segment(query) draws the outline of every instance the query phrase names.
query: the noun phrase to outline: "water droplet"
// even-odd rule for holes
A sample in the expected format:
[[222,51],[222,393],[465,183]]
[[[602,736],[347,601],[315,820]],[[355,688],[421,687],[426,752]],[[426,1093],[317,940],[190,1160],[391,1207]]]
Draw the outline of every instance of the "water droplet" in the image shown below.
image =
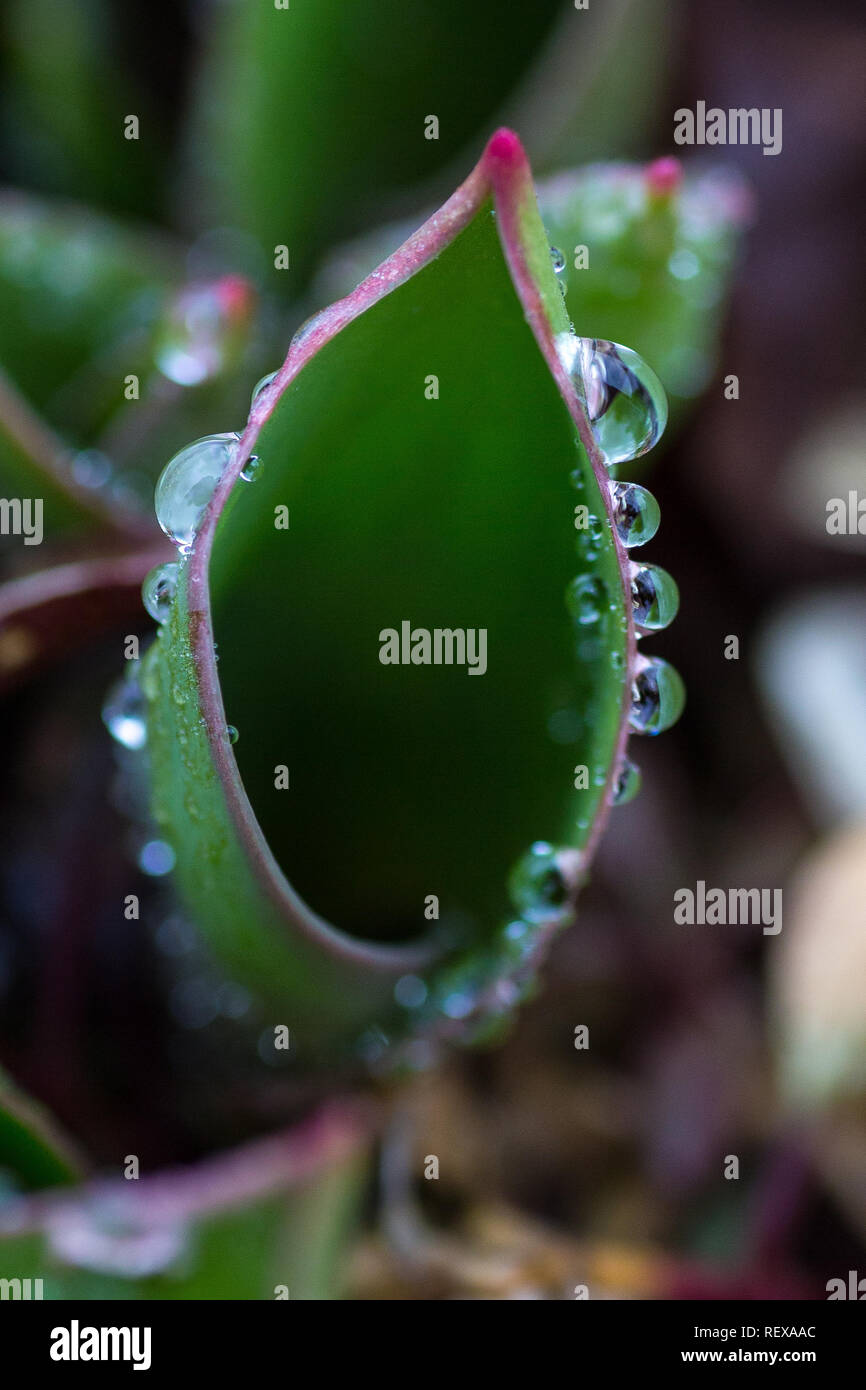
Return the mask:
[[169,1002],[171,1011],[178,1024],[185,1029],[199,1030],[214,1022],[219,1012],[219,998],[211,981],[204,976],[195,976],[176,984],[171,993]]
[[547,842],[539,841],[534,843],[529,851],[519,862],[511,874],[508,885],[511,899],[517,911],[528,921],[537,921],[559,915],[568,903],[569,887],[559,863],[557,850]]
[[262,466],[262,461],[260,457],[256,455],[251,455],[247,460],[243,466],[240,473],[240,477],[246,481],[251,482],[255,481],[260,474]]
[[73,1203],[59,1204],[46,1215],[46,1235],[51,1256],[63,1264],[127,1279],[145,1278],[163,1273],[188,1255],[189,1236],[184,1224],[177,1221],[151,1221],[129,1201],[102,1192]]
[[700,273],[700,263],[695,253],[687,248],[680,248],[672,253],[668,261],[668,271],[676,278],[680,280],[690,280]]
[[193,951],[197,944],[197,935],[195,929],[191,923],[178,915],[170,915],[161,922],[155,934],[158,949],[168,956],[180,957]]
[[469,1017],[475,1008],[477,1003],[476,997],[472,992],[463,990],[456,990],[446,995],[441,1005],[443,1013],[452,1020],[461,1020]]
[[171,381],[183,387],[197,386],[217,376],[233,358],[244,335],[253,303],[252,286],[239,275],[227,275],[215,281],[184,286],[171,302],[161,328],[155,351],[155,359],[160,372]]
[[111,480],[113,471],[110,460],[102,453],[96,450],[84,450],[75,455],[71,461],[70,467],[73,478],[80,485],[87,488],[96,490],[103,487]]
[[165,467],[156,485],[155,502],[157,520],[165,534],[186,554],[191,549],[199,522],[231,457],[238,440],[237,434],[227,433],[202,437],[177,454]]
[[237,728],[231,724],[227,724],[226,729],[226,733],[230,744],[235,745],[238,741],[240,736]]
[[229,1019],[238,1020],[246,1016],[250,1011],[253,1002],[251,994],[241,985],[232,980],[221,985],[217,992],[219,1011],[222,1016]]
[[632,349],[603,339],[579,338],[569,334],[559,334],[556,340],[561,359],[585,405],[596,441],[609,466],[636,458],[650,450],[661,436],[667,421],[667,404],[665,394],[658,377]]
[[275,379],[279,371],[274,371],[265,375],[258,381],[253,390],[251,398],[251,408],[254,406],[259,398]]
[[685,690],[680,676],[673,667],[661,659],[653,658],[644,665],[635,678],[632,689],[631,726],[636,732],[654,735],[663,732],[679,718],[685,703]]
[[656,565],[632,566],[631,591],[634,621],[638,626],[650,630],[658,630],[667,626],[675,618],[679,604],[679,592],[676,582],[668,572]]
[[168,843],[159,839],[150,839],[143,844],[138,855],[138,865],[142,872],[153,877],[161,877],[170,873],[174,867],[176,860],[175,852]]
[[550,246],[550,254],[552,267],[555,274],[560,275],[563,273],[566,267],[566,259],[562,251],[558,248],[554,246]]
[[142,598],[145,609],[154,620],[161,624],[168,618],[177,587],[178,563],[167,562],[159,565],[150,571],[142,585]]
[[595,575],[579,575],[566,589],[566,605],[570,613],[581,626],[587,626],[598,623],[608,603],[607,589],[603,581]]
[[648,490],[638,485],[624,482],[612,485],[615,523],[618,535],[623,545],[628,548],[639,546],[647,542],[656,534],[660,521],[660,511],[657,501]]
[[113,738],[125,748],[135,751],[140,750],[147,742],[146,710],[147,702],[138,680],[136,672],[131,668],[124,677],[110,689],[102,710],[102,719]]
[[398,1004],[407,1009],[415,1009],[421,1007],[426,1001],[428,992],[426,984],[419,976],[408,974],[401,977],[394,986],[394,998]]
[[642,780],[640,769],[627,758],[624,758],[618,771],[613,792],[613,804],[618,805],[626,804],[635,798],[640,789]]

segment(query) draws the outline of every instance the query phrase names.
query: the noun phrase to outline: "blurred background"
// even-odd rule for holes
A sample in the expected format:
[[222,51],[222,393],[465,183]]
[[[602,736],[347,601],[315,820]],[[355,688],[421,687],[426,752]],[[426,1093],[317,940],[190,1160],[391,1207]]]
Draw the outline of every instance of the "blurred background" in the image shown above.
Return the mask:
[[[380,225],[416,221],[465,175],[497,123],[515,126],[540,177],[590,162],[682,157],[687,180],[699,160],[739,191],[726,290],[706,310],[721,334],[693,383],[680,381],[668,436],[634,476],[659,498],[663,523],[654,553],[681,585],[680,616],[656,647],[685,677],[689,706],[674,731],[639,748],[644,790],[610,824],[574,928],[556,944],[539,994],[502,1048],[459,1057],[379,1101],[389,1112],[375,1179],[365,1179],[362,1218],[341,1264],[343,1287],[355,1298],[569,1297],[578,1282],[607,1297],[826,1297],[826,1283],[866,1264],[866,533],[828,534],[827,501],[865,493],[863,355],[866,24],[855,3],[693,3],[489,4],[291,5],[298,42],[276,45],[261,3],[151,3],[146,16],[113,0],[5,0],[0,44],[0,491],[12,497],[35,460],[46,502],[46,544],[30,552],[3,539],[0,650],[6,744],[0,877],[0,1061],[102,1165],[134,1151],[148,1167],[196,1159],[302,1115],[326,1083],[276,1073],[266,1084],[232,1070],[250,1001],[196,993],[195,948],[127,815],[135,796],[98,719],[103,694],[118,670],[118,634],[151,629],[135,598],[144,568],[118,564],[155,546],[143,517],[158,468],[185,441],[244,419],[252,384],[281,361],[292,332],[366,252],[335,249]],[[768,158],[757,145],[689,151],[673,145],[674,111],[707,106],[782,108],[783,152]],[[776,937],[749,926],[675,927],[672,894],[701,880],[709,886],[784,889],[784,928]],[[44,608],[39,643],[22,646],[14,583],[40,569],[97,557],[111,567],[94,581],[86,622],[73,601]],[[158,931],[117,922],[116,901],[137,890]],[[117,404],[117,361],[142,384],[136,412]],[[439,141],[418,139],[428,112],[440,119]],[[274,274],[273,247],[289,248],[290,272]],[[439,1182],[423,1180],[425,1156],[440,1156]],[[574,1029],[589,1026],[591,1050],[575,1052]],[[739,1157],[739,1179],[724,1178],[729,1155]],[[725,399],[727,375],[738,376],[739,397]]]

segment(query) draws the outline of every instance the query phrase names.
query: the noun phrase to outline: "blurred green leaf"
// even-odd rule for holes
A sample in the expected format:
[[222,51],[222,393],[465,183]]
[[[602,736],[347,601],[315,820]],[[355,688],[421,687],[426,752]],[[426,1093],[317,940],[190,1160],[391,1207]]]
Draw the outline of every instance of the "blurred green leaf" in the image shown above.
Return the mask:
[[715,364],[718,338],[741,231],[748,214],[749,199],[741,178],[731,170],[682,170],[675,160],[661,160],[647,166],[599,165],[561,175],[539,186],[539,206],[552,242],[564,253],[568,310],[582,334],[626,344],[652,364],[674,406],[700,394],[710,379]]
[[8,1174],[17,1188],[34,1189],[77,1181],[81,1175],[81,1166],[68,1141],[60,1133],[46,1111],[17,1088],[6,1074],[0,1069],[0,1181]]
[[[190,208],[195,219],[216,224],[222,219],[257,237],[271,262],[277,245],[289,247],[290,270],[273,274],[277,292],[294,295],[320,252],[323,238],[352,233],[377,213],[382,195],[431,176],[492,121],[505,97],[550,33],[562,0],[542,0],[504,12],[497,0],[438,0],[383,0],[373,17],[366,9],[332,0],[298,1],[289,8],[253,3],[228,3],[212,7],[208,29],[211,51],[200,76],[189,165],[191,178],[200,180],[203,194]],[[425,138],[425,120],[431,115],[439,119],[438,138]]]
[[[37,6],[26,0],[9,0],[4,9],[5,66],[0,113],[5,149],[15,181],[126,213],[153,216],[161,200],[160,173],[167,160],[161,128],[119,55],[112,6],[103,0],[41,0]],[[124,138],[126,116],[135,114],[140,121],[139,139]]]
[[354,1231],[368,1158],[361,1131],[351,1117],[334,1115],[301,1123],[292,1133],[275,1135],[185,1169],[177,1169],[132,1181],[101,1182],[33,1202],[12,1198],[0,1204],[0,1270],[5,1278],[42,1280],[45,1300],[215,1300],[332,1299],[340,1296],[346,1247]]

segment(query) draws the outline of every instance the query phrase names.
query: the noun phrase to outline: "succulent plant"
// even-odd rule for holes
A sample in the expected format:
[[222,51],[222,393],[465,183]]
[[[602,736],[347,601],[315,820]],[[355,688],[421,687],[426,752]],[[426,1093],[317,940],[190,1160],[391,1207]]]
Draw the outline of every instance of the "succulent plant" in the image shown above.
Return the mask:
[[[677,584],[642,552],[659,527],[659,506],[630,470],[662,437],[670,393],[676,422],[707,380],[745,197],[737,181],[714,173],[686,177],[676,163],[595,165],[534,184],[519,137],[502,127],[458,190],[418,227],[388,227],[347,245],[324,264],[287,314],[276,291],[207,249],[189,259],[176,239],[134,231],[32,194],[0,200],[0,478],[4,490],[42,497],[49,563],[10,562],[0,594],[0,687],[25,694],[98,648],[118,671],[101,713],[116,746],[115,790],[126,830],[105,832],[131,881],[110,875],[113,913],[143,932],[179,922],[201,963],[184,1008],[232,1019],[231,1056],[208,1084],[264,1072],[267,1122],[214,1107],[195,1134],[197,1166],[139,1173],[136,1154],[117,1154],[112,1177],[101,1138],[89,1166],[87,1121],[62,1127],[9,1080],[0,1083],[0,1168],[10,1187],[0,1206],[0,1251],[21,1277],[45,1277],[47,1296],[191,1298],[330,1296],[380,1114],[375,1082],[431,1067],[449,1046],[496,1042],[533,991],[552,939],[569,924],[611,811],[639,791],[631,737],[661,733],[681,712],[684,689],[673,667],[643,649],[677,612]],[[248,36],[256,62],[224,77],[251,100],[199,107],[189,150],[212,142],[223,160],[209,188],[217,205],[238,161],[250,161],[243,232],[268,245],[286,212],[285,185],[263,161],[274,89],[286,80],[286,53]],[[291,237],[306,276],[323,233],[346,230],[317,171],[330,135],[320,130],[322,151],[306,151]],[[468,114],[438,161],[456,157],[478,124]],[[540,46],[553,5],[530,20],[525,42]],[[406,158],[396,149],[383,188],[406,178]],[[357,149],[352,176],[363,189],[369,165]],[[209,59],[225,73],[227,29]],[[325,284],[339,297],[324,310],[312,301]],[[240,1242],[247,1253],[236,1271],[225,1256]],[[260,110],[250,73],[265,86]],[[235,22],[259,24],[248,6]]]

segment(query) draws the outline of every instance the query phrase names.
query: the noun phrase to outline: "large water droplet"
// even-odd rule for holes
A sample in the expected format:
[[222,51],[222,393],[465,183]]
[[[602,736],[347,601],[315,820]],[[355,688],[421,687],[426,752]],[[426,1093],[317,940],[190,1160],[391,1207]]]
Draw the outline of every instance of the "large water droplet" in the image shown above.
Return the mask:
[[556,340],[561,359],[585,405],[596,441],[609,466],[636,458],[650,450],[660,437],[667,423],[667,402],[663,388],[657,376],[632,349],[603,339],[581,338],[562,333]]
[[635,484],[621,482],[613,485],[612,492],[615,525],[622,544],[628,548],[643,545],[656,534],[660,521],[660,511],[657,501],[647,489]]
[[102,709],[102,719],[113,738],[125,748],[136,751],[145,746],[147,739],[146,711],[147,703],[134,670],[130,669],[125,676],[114,685],[109,692]]
[[168,618],[177,587],[178,564],[169,562],[158,565],[152,569],[145,579],[142,586],[142,599],[146,610],[154,620],[161,624]]
[[558,850],[544,840],[533,843],[527,854],[518,862],[509,879],[509,893],[516,910],[528,921],[538,921],[559,915],[568,904],[569,886],[558,857]]
[[613,791],[613,804],[618,805],[623,805],[634,799],[640,790],[642,779],[640,769],[627,758],[624,758],[618,770]]
[[201,438],[177,454],[165,467],[156,485],[155,502],[157,520],[167,536],[186,554],[191,549],[200,519],[230,459],[238,441],[237,433],[226,433]]
[[630,723],[636,732],[654,735],[659,734],[671,726],[679,718],[685,703],[685,691],[681,678],[675,669],[663,660],[654,658],[646,662],[633,681]]
[[657,630],[666,627],[676,615],[679,604],[679,592],[676,583],[670,574],[659,566],[646,565],[632,567],[631,591],[634,621],[639,627],[650,630]]

